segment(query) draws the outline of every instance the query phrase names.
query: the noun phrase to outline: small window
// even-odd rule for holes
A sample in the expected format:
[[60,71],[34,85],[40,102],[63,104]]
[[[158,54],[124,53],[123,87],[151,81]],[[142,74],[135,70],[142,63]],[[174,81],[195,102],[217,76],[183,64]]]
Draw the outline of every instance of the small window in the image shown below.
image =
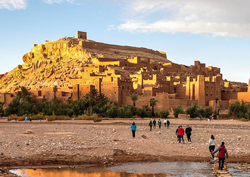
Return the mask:
[[208,94],[205,95],[208,96]]
[[124,86],[122,86],[122,89],[124,89]]
[[212,94],[209,95],[212,96]]
[[116,95],[116,92],[115,93]]

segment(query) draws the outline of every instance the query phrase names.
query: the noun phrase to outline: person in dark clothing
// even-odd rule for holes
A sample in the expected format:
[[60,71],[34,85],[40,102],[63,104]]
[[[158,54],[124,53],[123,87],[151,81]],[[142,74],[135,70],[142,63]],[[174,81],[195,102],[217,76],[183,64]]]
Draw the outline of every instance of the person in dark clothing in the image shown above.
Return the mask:
[[132,133],[132,137],[135,138],[135,134],[137,127],[134,121],[131,126]]
[[158,121],[159,129],[161,129],[161,120],[159,119]]
[[154,118],[153,123],[154,129],[156,126],[156,120]]
[[214,154],[219,151],[218,155],[219,161],[219,170],[223,170],[224,166],[225,156],[225,154],[228,159],[228,153],[226,148],[224,144],[226,143],[222,142],[221,146],[217,148],[218,149],[211,154]]
[[150,129],[151,132],[152,130],[153,123],[151,119],[149,123]]
[[191,142],[191,133],[192,129],[191,126],[190,128],[188,124],[185,130],[185,132],[187,136],[188,142]]
[[179,125],[177,129],[176,129],[177,141],[179,141],[178,133],[178,129],[181,127]]
[[32,119],[30,116],[30,121],[31,123]]
[[170,125],[170,121],[168,120],[167,120],[167,127],[168,129]]

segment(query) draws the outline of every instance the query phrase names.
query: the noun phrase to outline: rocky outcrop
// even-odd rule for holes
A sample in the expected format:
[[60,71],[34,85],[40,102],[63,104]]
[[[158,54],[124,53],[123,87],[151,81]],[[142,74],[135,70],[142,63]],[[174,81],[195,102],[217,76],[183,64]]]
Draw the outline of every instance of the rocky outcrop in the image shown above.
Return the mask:
[[120,46],[101,43],[88,40],[72,38],[63,38],[56,41],[47,41],[40,45],[34,44],[30,52],[27,53],[22,57],[24,64],[18,66],[10,72],[0,76],[0,92],[17,91],[20,87],[24,86],[30,89],[34,89],[35,90],[44,87],[49,87],[53,86],[64,87],[71,86],[67,78],[75,79],[79,79],[82,77],[81,72],[84,66],[93,64],[91,61],[92,58],[107,58],[120,60],[135,56],[151,58],[151,61],[156,62],[168,62],[165,53],[151,50],[150,49],[125,46]]

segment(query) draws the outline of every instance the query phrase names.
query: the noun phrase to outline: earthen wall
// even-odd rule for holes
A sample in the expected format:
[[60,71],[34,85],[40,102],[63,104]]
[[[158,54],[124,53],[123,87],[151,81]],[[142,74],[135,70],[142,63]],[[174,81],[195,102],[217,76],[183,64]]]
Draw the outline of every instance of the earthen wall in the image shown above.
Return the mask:
[[222,91],[221,95],[221,99],[224,100],[237,99],[238,93],[236,92],[227,92],[223,93]]

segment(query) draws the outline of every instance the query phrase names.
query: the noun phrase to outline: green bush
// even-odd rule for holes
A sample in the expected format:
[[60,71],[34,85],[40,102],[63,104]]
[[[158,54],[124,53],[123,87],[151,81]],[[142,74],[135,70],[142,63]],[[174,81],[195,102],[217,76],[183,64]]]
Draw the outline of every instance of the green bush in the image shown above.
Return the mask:
[[129,105],[127,105],[120,107],[118,110],[118,117],[121,118],[131,118],[133,115],[133,110],[134,110],[133,106]]
[[241,103],[238,101],[234,102],[236,103],[231,103],[228,110],[228,115],[231,116],[236,116],[237,118],[241,118],[250,119],[250,105],[245,103],[243,100]]
[[129,118],[133,117],[133,114],[131,110],[127,109],[125,112],[124,116],[125,118]]
[[199,113],[199,108],[196,102],[193,106],[187,108],[186,110],[186,114],[189,115],[190,115],[191,118],[195,118],[200,116]]
[[174,108],[174,117],[177,118],[178,118],[179,113],[180,114],[183,114],[184,112],[181,106],[177,106],[179,107]]
[[117,117],[117,108],[115,106],[111,106],[107,111],[107,117],[112,118],[113,118]]
[[205,117],[207,118],[212,115],[212,108],[208,107],[210,108],[205,108]]
[[161,118],[167,118],[169,115],[169,111],[167,110],[162,110],[164,111],[160,111],[160,113],[159,113]]
[[197,116],[206,117],[206,113],[204,108],[200,107],[202,108],[198,108],[198,111],[199,115]]
[[121,107],[118,109],[118,113],[117,113],[119,118],[124,118],[125,116],[125,111],[126,111],[125,107]]
[[143,106],[137,109],[136,111],[136,115],[140,116],[141,118],[148,117],[150,115],[150,111],[148,110],[147,106],[143,105]]

